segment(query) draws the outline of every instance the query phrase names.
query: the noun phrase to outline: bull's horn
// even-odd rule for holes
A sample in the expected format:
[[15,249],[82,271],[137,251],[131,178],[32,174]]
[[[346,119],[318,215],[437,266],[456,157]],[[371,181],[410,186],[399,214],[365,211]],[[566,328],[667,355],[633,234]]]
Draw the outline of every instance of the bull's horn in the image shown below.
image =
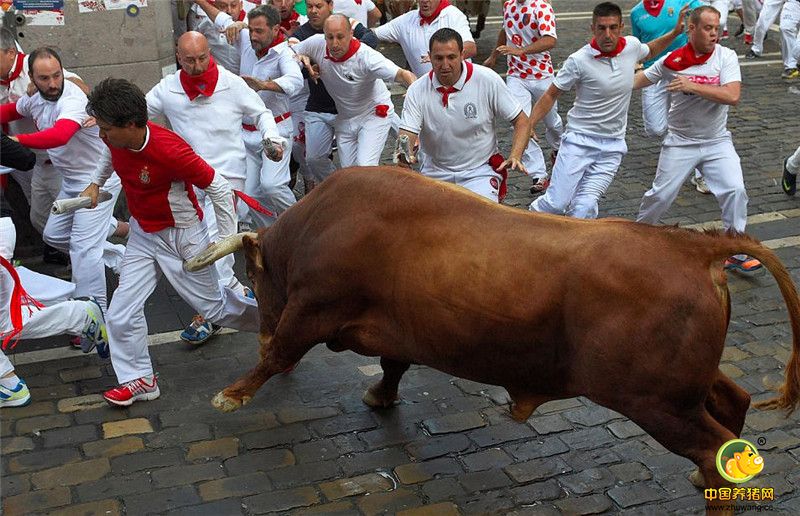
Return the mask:
[[190,272],[194,272],[210,265],[219,259],[225,256],[243,248],[243,236],[249,236],[252,238],[258,238],[258,234],[254,232],[245,232],[232,235],[216,243],[213,243],[200,253],[184,263],[184,269]]

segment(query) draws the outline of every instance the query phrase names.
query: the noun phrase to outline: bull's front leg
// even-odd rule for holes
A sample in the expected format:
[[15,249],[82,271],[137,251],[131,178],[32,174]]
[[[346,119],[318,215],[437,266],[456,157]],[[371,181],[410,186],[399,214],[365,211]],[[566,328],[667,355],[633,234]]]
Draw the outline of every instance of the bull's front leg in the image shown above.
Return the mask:
[[273,348],[272,344],[273,336],[262,332],[259,336],[260,348],[260,360],[257,366],[216,395],[212,400],[212,405],[217,409],[223,412],[231,412],[250,402],[258,389],[272,376],[285,370],[293,364],[283,365],[277,360],[271,360]]
[[398,398],[398,388],[400,379],[410,366],[408,362],[401,362],[382,357],[380,363],[384,373],[382,379],[367,390],[362,399],[364,403],[373,408],[390,408]]

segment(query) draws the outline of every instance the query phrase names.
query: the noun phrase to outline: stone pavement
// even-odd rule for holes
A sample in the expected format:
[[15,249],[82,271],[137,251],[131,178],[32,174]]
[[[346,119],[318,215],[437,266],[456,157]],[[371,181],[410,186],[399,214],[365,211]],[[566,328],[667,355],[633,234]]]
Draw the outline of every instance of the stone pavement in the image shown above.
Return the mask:
[[[524,425],[510,420],[504,390],[462,380],[422,367],[412,367],[401,383],[401,404],[387,411],[371,411],[359,401],[365,388],[380,377],[376,360],[347,352],[336,354],[321,345],[306,356],[294,372],[271,379],[248,406],[233,414],[218,414],[208,402],[216,392],[256,363],[257,347],[255,335],[227,333],[196,349],[177,342],[150,348],[162,385],[162,398],[125,409],[108,408],[97,394],[116,383],[110,364],[93,355],[26,363],[17,368],[32,388],[34,402],[26,408],[4,410],[0,417],[3,514],[253,514],[270,513],[417,514],[700,513],[704,498],[686,479],[693,464],[668,452],[624,417],[581,398],[545,403]],[[774,245],[796,281],[800,278],[800,244],[797,239],[800,216],[800,198],[787,198],[778,187],[781,159],[800,143],[797,133],[798,99],[779,78],[781,66],[757,64],[743,67],[744,85],[741,105],[731,109],[730,126],[743,163],[750,198],[751,234]],[[770,275],[753,278],[730,277],[733,314],[721,369],[758,400],[770,396],[770,386],[781,380],[791,340],[784,304]],[[776,491],[771,509],[792,515],[800,512],[800,441],[799,416],[751,409],[742,437],[757,442],[766,462],[764,473],[746,485],[770,487]],[[601,207],[603,216],[633,217],[653,175],[659,143],[642,138],[639,94],[632,103],[628,137],[629,152]],[[699,195],[687,184],[665,223],[695,224],[719,219],[719,208],[712,197]],[[164,285],[147,310],[153,332],[179,329],[191,313]],[[554,54],[558,64],[585,39],[589,19],[570,14],[558,25],[562,44]],[[508,204],[523,207],[530,202],[529,180],[513,173]],[[591,1],[554,1],[558,13],[589,11]],[[486,56],[498,28],[493,23],[480,40],[480,57]],[[775,53],[777,34],[773,32],[765,52]],[[564,116],[573,96],[566,94],[560,110]],[[741,55],[745,49],[739,42],[729,42]],[[507,147],[508,131],[502,130],[502,141]]]

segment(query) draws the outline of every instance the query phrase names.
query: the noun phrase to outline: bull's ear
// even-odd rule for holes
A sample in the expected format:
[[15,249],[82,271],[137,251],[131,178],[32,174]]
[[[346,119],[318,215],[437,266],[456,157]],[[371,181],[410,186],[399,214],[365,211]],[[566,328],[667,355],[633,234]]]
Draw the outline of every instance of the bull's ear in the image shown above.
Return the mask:
[[260,247],[260,238],[255,238],[249,235],[244,235],[242,241],[248,271],[263,271],[263,264],[262,255]]

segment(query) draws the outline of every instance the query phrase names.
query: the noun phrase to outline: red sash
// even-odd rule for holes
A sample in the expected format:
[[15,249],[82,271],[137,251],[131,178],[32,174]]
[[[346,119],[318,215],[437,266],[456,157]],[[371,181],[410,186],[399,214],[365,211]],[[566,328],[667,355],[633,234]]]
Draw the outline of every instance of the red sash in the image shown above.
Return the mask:
[[13,66],[7,79],[0,79],[0,85],[6,86],[10,86],[10,83],[16,79],[20,76],[23,68],[23,63],[25,55],[21,52],[18,52],[17,55],[16,60]]
[[343,62],[350,58],[357,52],[360,47],[361,43],[358,39],[352,38],[350,42],[349,47],[346,53],[340,58],[336,58],[332,56],[326,45],[325,55],[325,59],[329,59],[330,61],[338,63]]
[[595,59],[604,58],[612,58],[617,56],[622,52],[626,45],[626,38],[621,36],[618,40],[617,46],[613,51],[609,52],[603,52],[597,44],[595,39],[593,38],[590,43],[590,46],[599,53],[593,56]]
[[425,17],[420,13],[420,20],[419,25],[430,24],[438,17],[442,10],[451,5],[448,0],[441,0],[438,6],[429,16]]
[[498,174],[500,175],[502,179],[498,191],[498,202],[502,202],[507,194],[507,168],[499,169],[499,167],[505,160],[503,156],[499,153],[498,153],[491,156],[488,162],[489,166]]
[[179,78],[184,91],[191,101],[201,95],[209,97],[213,94],[219,77],[219,71],[213,57],[210,56],[208,69],[201,74],[193,76],[189,75],[184,69],[179,72]]
[[692,66],[703,64],[708,61],[713,54],[713,51],[709,53],[697,56],[695,51],[690,42],[685,45],[675,50],[668,55],[664,62],[664,66],[674,71],[681,71]]
[[18,275],[12,264],[0,255],[0,265],[8,271],[14,282],[9,309],[9,313],[13,328],[10,332],[2,335],[2,349],[6,350],[11,342],[11,350],[16,346],[18,339],[13,339],[23,330],[22,313],[22,305],[33,305],[38,308],[45,308],[42,304],[33,298],[26,292],[22,286]]

